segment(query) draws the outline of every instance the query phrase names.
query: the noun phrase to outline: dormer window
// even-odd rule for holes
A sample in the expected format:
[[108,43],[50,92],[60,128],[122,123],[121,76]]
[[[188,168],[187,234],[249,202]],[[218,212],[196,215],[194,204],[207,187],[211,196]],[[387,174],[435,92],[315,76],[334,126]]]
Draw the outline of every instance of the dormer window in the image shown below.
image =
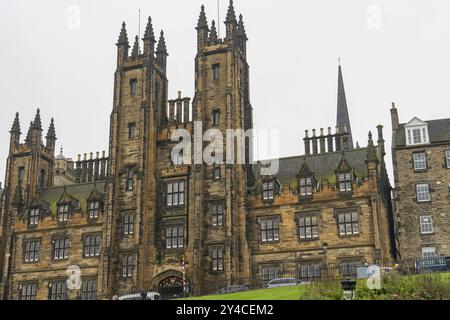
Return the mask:
[[274,181],[272,180],[270,181],[263,182],[263,199],[266,200],[273,200],[274,198]]
[[343,173],[339,173],[338,175],[339,181],[339,191],[342,192],[351,192],[352,190],[352,177],[351,172],[347,172]]
[[406,143],[407,146],[425,144],[429,143],[428,130],[428,124],[425,122],[417,118],[413,118],[409,123],[405,125],[405,129]]
[[99,201],[94,201],[89,203],[89,214],[88,212],[89,219],[95,219],[99,217],[100,208],[100,204],[101,205]]
[[67,222],[69,219],[70,206],[67,204],[63,204],[58,206],[58,221],[61,222]]
[[308,178],[301,178],[299,184],[300,182],[300,195],[303,197],[307,197],[312,196],[313,193],[312,182],[313,179],[310,177],[306,177]]
[[38,208],[34,208],[30,210],[29,223],[30,226],[37,226],[39,224],[40,216],[40,209]]

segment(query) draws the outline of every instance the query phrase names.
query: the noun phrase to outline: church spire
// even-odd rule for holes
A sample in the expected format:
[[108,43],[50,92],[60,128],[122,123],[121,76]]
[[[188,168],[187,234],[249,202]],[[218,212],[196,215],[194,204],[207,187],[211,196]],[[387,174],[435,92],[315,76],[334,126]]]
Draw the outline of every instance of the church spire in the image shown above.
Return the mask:
[[341,64],[339,61],[338,78],[338,88],[337,111],[337,127],[339,128],[339,132],[343,132],[347,131],[349,135],[349,139],[348,143],[349,149],[354,149],[353,139],[348,110],[347,104],[344,84]]

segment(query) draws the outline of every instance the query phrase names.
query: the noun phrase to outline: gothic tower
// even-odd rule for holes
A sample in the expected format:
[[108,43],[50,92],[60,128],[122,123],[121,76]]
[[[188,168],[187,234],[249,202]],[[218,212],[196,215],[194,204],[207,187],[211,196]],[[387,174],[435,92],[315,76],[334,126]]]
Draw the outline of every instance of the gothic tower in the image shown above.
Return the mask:
[[[246,200],[247,180],[241,178],[248,176],[251,170],[249,164],[250,150],[247,146],[245,150],[246,165],[237,163],[236,154],[234,163],[220,163],[227,158],[225,149],[222,155],[216,149],[213,153],[216,161],[212,164],[196,165],[194,170],[196,198],[190,209],[190,219],[206,222],[202,225],[198,223],[190,233],[195,240],[192,244],[194,251],[194,262],[197,267],[192,276],[195,283],[205,291],[212,290],[206,286],[218,283],[222,285],[239,283],[243,277],[250,277],[250,262],[246,234]],[[246,46],[247,38],[242,17],[237,21],[233,4],[231,0],[225,21],[226,35],[223,40],[218,37],[214,20],[209,30],[203,5],[197,27],[198,48],[195,63],[195,94],[193,106],[193,119],[203,125],[201,130],[195,125],[195,136],[212,129],[226,138],[227,130],[245,130],[253,128],[251,108],[249,94],[249,68],[246,55]],[[218,257],[223,257],[223,265],[217,265]],[[223,146],[236,150],[236,140],[232,146]],[[208,143],[204,142],[203,150],[208,147]]]
[[143,40],[143,52],[141,52],[140,38],[136,37],[131,55],[129,55],[129,43],[125,23],[123,23],[117,46],[117,69],[115,73],[113,110],[110,117],[109,164],[109,179],[107,185],[106,223],[104,225],[104,252],[103,267],[100,271],[101,289],[106,295],[126,293],[149,287],[148,279],[152,278],[150,266],[154,264],[155,212],[155,191],[156,135],[158,127],[166,123],[167,80],[166,71],[168,55],[163,32],[162,32],[155,52],[156,41],[150,17]]

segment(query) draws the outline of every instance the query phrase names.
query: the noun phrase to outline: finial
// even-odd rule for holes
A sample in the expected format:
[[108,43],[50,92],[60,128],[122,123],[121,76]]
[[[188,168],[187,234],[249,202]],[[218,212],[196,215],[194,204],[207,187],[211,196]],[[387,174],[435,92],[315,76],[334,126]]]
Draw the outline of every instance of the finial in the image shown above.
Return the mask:
[[152,19],[149,15],[148,20],[148,21],[145,33],[143,39],[144,40],[149,40],[152,42],[156,42],[152,23]]
[[212,20],[211,30],[210,32],[209,39],[209,43],[212,44],[216,44],[218,39],[218,36],[214,20]]
[[233,0],[230,0],[230,1],[227,14],[226,21],[228,23],[237,23],[236,18],[235,10],[234,9]]
[[19,133],[20,135],[20,127],[19,114],[17,111],[15,117],[10,133]]
[[241,13],[239,17],[239,22],[237,30],[237,36],[239,37],[246,38],[244,39],[248,40],[247,37],[245,27],[243,20],[243,16]]
[[165,31],[161,30],[160,37],[158,43],[156,52],[159,53],[163,53],[167,54],[167,49],[164,36],[164,32]]
[[47,134],[46,138],[54,138],[55,140],[56,136],[54,123],[54,119],[52,117],[51,120]]
[[33,129],[42,130],[42,126],[40,114],[40,110],[38,107],[33,124]]
[[196,29],[199,31],[200,30],[208,30],[208,25],[206,16],[205,12],[205,8],[203,4],[201,7],[200,17],[199,15],[199,17],[197,27]]
[[395,102],[392,102],[392,109],[396,109],[396,107]]
[[117,46],[124,46],[129,47],[129,43],[126,28],[126,24],[124,21],[122,24],[122,27],[117,44]]
[[132,54],[131,54],[133,58],[137,58],[140,54],[139,42],[139,38],[137,35],[135,38],[134,46],[133,44]]
[[376,161],[378,160],[377,155],[376,148],[375,150],[372,133],[373,132],[369,131],[368,138],[367,157],[367,161]]

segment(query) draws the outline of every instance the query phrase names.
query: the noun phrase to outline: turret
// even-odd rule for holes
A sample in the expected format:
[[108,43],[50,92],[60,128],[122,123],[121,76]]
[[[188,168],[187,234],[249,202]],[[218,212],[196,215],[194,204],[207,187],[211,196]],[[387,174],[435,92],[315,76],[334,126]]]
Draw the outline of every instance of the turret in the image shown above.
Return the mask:
[[34,121],[30,124],[29,134],[30,136],[26,138],[28,139],[28,143],[35,146],[40,146],[42,143],[42,126],[40,114],[40,109],[37,109],[37,110]]
[[213,45],[217,44],[218,40],[218,36],[217,31],[214,20],[212,20],[211,30],[210,31],[208,43],[211,45]]
[[226,19],[225,23],[226,27],[226,37],[227,41],[233,41],[235,38],[238,24],[236,18],[235,10],[234,9],[233,0],[230,0]]
[[19,113],[16,113],[15,117],[10,133],[11,137],[10,138],[10,151],[14,150],[19,144],[20,143],[20,139],[21,133],[20,128]]
[[46,137],[46,147],[49,151],[49,152],[53,157],[55,149],[55,144],[57,139],[56,136],[54,123],[54,119],[52,117],[51,121]]
[[147,57],[154,58],[156,40],[155,37],[151,17],[149,17],[145,33],[143,39],[143,44],[144,56]]
[[166,74],[167,66],[167,58],[169,54],[168,54],[164,36],[164,32],[162,29],[160,35],[156,52],[156,57],[157,63],[161,68],[164,74]]
[[116,43],[118,50],[117,56],[117,60],[118,66],[125,62],[127,60],[130,46],[129,47],[129,43],[126,28],[126,24],[127,23],[123,22],[122,27],[117,44]]
[[199,52],[203,50],[206,46],[208,41],[208,37],[209,29],[205,12],[205,8],[202,4],[200,15],[198,21],[197,28],[196,26],[197,34],[198,50]]

